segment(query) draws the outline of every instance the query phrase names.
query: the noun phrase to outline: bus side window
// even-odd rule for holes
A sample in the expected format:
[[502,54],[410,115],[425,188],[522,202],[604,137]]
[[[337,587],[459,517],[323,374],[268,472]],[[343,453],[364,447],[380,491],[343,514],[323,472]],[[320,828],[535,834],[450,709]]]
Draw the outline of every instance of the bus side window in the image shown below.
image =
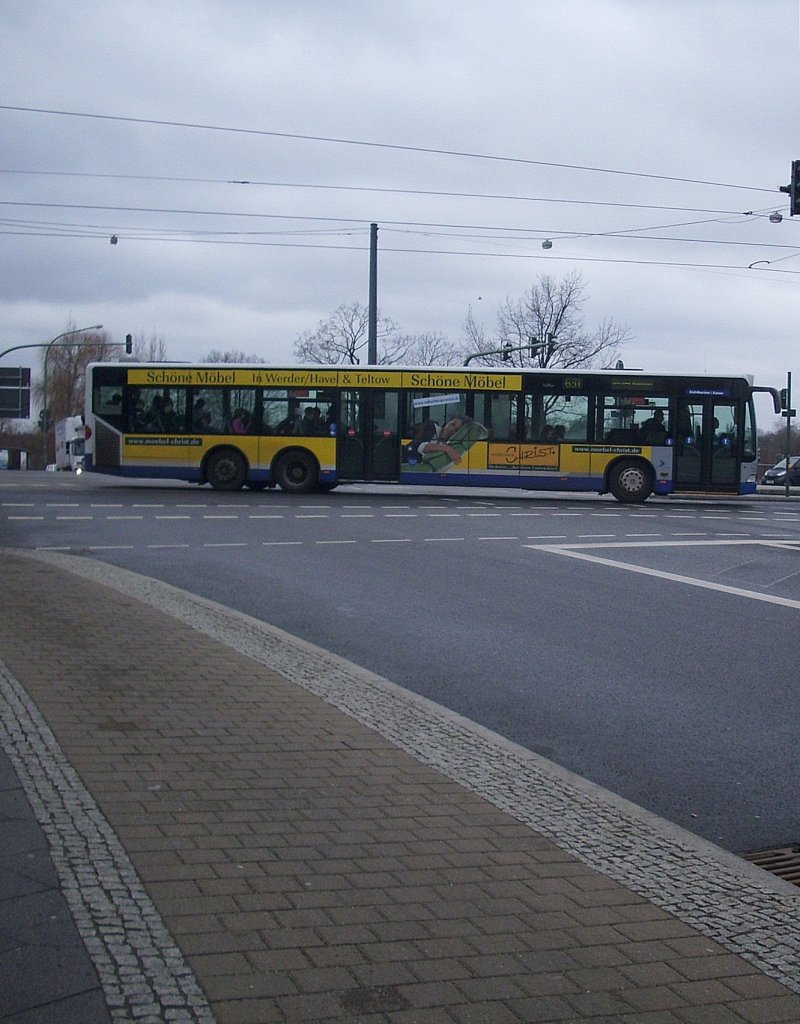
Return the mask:
[[[517,440],[518,401],[516,394],[507,394],[487,393],[475,396],[475,420],[490,426],[490,436],[492,440]],[[479,405],[488,409],[488,416],[482,416]]]

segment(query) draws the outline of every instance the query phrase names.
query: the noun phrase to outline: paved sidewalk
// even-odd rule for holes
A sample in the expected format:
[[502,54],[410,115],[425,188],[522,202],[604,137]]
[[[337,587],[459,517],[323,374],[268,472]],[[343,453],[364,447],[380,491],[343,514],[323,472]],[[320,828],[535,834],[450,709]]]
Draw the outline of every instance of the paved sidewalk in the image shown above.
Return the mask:
[[[764,1024],[800,1021],[800,891],[439,707],[269,626],[158,583],[94,561],[50,553],[0,552],[4,599],[0,622],[0,742],[10,761],[0,761],[0,809],[4,825],[0,859],[0,1021],[21,1024],[119,1022],[442,1024],[591,1021],[595,1024]],[[12,869],[17,856],[29,857],[30,871]],[[36,949],[51,951],[32,972]]]

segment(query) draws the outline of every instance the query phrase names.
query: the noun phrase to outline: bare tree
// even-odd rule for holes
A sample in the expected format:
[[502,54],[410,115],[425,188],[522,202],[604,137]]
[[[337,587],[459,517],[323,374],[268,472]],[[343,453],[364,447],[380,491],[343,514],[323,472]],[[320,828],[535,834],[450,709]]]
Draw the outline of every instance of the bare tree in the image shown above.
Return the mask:
[[[369,310],[358,302],[338,307],[328,318],[321,320],[314,332],[307,331],[297,337],[295,344],[295,354],[301,362],[324,364],[360,364],[368,359]],[[417,335],[402,334],[398,325],[391,319],[379,314],[377,320],[377,362],[381,365],[403,363],[418,365],[451,365],[460,360],[460,351],[438,332],[430,332]]]
[[[66,335],[54,344],[42,350],[42,380],[32,389],[41,406],[46,406],[49,413],[49,424],[53,424],[59,419],[82,412],[84,405],[85,377],[86,366],[90,363],[112,358],[116,350],[106,331],[69,331],[69,326]],[[47,362],[47,395],[44,394],[44,374],[45,358]]]
[[149,339],[143,334],[138,334],[133,337],[133,355],[137,360],[145,362],[162,362],[167,360],[167,346],[165,340],[153,331]]
[[264,361],[260,356],[253,354],[247,354],[240,350],[220,350],[214,349],[209,352],[204,361],[207,363],[224,363],[257,364]]
[[[306,331],[295,340],[295,353],[300,361],[321,364],[346,364],[355,365],[368,360],[368,347],[369,309],[356,302],[349,305],[341,305],[326,319],[319,322],[315,332]],[[377,360],[380,365],[402,361],[408,349],[408,339],[400,334],[398,326],[390,319],[379,314],[377,320]]]
[[480,356],[474,360],[487,365],[508,364],[520,366],[583,368],[613,365],[619,358],[620,349],[631,337],[630,330],[612,319],[603,320],[593,331],[585,328],[582,311],[586,286],[580,273],[574,272],[557,282],[550,275],[543,275],[517,300],[508,299],[498,308],[494,333],[487,336],[483,326],[476,321],[470,306],[464,327],[469,354],[506,349],[505,353]]
[[444,335],[436,331],[410,336],[410,347],[407,357],[409,363],[413,365],[426,366],[449,366],[462,364],[464,356],[460,348],[448,341]]

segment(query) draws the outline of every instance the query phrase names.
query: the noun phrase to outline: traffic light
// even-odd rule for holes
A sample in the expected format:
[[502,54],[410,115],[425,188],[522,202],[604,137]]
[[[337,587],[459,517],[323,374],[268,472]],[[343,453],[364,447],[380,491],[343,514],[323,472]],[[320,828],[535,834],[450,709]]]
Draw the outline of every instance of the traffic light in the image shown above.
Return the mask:
[[509,361],[511,353],[513,347],[509,341],[503,346],[502,357],[502,361]]
[[52,424],[52,419],[49,410],[43,409],[40,410],[38,418],[38,429],[44,432],[49,429]]
[[791,177],[789,185],[779,187],[779,191],[789,194],[790,216],[800,215],[800,160],[793,160],[791,166]]
[[788,408],[788,388],[783,388],[779,390],[781,409],[784,410]]
[[133,340],[131,334],[127,334],[125,340],[125,351],[126,355],[132,355],[132,344]]

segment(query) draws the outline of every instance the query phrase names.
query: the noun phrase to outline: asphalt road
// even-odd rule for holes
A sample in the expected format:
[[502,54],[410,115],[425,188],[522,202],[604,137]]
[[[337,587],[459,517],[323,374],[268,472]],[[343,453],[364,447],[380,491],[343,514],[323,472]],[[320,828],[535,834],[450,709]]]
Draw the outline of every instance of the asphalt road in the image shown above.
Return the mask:
[[629,508],[598,497],[419,492],[378,487],[344,488],[327,495],[295,497],[278,492],[222,494],[186,485],[150,485],[63,474],[9,473],[0,478],[0,541],[4,546],[57,548],[103,560],[153,576],[263,619],[415,690],[737,853],[800,841],[795,781],[800,767],[797,738],[797,620],[800,609],[800,502],[779,500],[692,502],[664,499]]

